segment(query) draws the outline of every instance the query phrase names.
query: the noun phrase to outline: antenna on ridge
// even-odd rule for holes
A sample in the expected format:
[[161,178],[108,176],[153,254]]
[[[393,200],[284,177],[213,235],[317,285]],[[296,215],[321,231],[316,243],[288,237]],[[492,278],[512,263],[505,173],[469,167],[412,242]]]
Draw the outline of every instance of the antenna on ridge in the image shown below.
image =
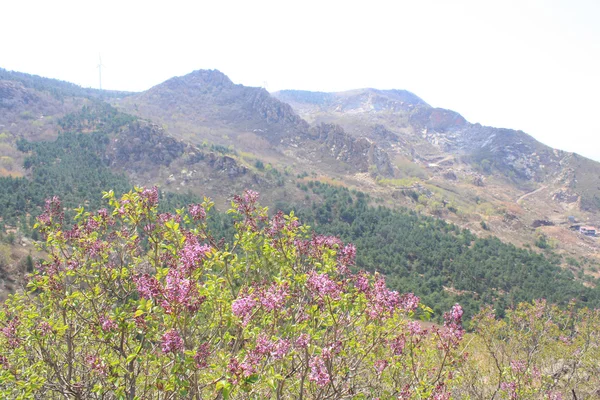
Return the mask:
[[99,62],[97,66],[97,67],[99,70],[99,90],[102,90],[101,77],[101,72],[103,65],[101,60],[101,56],[99,53]]

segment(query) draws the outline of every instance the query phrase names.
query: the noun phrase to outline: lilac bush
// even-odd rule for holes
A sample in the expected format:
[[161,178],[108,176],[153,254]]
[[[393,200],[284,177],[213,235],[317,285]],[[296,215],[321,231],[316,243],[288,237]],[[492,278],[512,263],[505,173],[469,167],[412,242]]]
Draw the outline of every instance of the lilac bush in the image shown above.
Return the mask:
[[212,203],[208,200],[171,213],[157,213],[158,191],[154,189],[137,189],[118,198],[111,192],[105,194],[110,208],[91,213],[79,208],[73,227],[63,226],[62,206],[57,198],[51,199],[37,225],[45,239],[43,246],[49,256],[29,278],[27,289],[10,297],[0,312],[0,393],[3,398],[159,399],[295,399],[450,398],[449,388],[457,365],[464,359],[460,347],[464,332],[461,325],[462,309],[457,305],[445,315],[444,326],[425,325],[413,318],[431,313],[413,294],[402,294],[388,289],[382,276],[354,270],[355,248],[334,237],[314,235],[291,214],[276,213],[272,218],[258,203],[258,194],[250,190],[234,198],[230,212],[237,218],[234,242],[217,241],[208,230],[207,220]]

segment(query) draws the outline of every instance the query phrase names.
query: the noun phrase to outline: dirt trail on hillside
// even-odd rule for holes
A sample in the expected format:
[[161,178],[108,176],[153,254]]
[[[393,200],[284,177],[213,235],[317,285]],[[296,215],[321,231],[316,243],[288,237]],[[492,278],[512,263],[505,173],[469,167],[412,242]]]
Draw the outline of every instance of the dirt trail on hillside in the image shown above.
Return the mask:
[[537,193],[547,188],[549,186],[543,186],[531,192],[525,194],[518,198],[516,201],[517,204],[524,199],[529,196]]

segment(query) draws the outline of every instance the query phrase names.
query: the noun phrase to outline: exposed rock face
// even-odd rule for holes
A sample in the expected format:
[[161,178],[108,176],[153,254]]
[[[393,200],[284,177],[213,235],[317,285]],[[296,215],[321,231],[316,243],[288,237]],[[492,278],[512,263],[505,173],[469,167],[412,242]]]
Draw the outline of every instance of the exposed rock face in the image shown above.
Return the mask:
[[416,108],[414,112],[410,116],[410,123],[422,129],[433,130],[441,133],[449,131],[450,129],[464,127],[468,122],[459,114],[453,111],[425,106]]
[[122,165],[126,164],[135,168],[145,168],[145,164],[158,165],[164,165],[168,166],[173,161],[183,154],[185,147],[183,143],[165,134],[164,130],[157,125],[143,121],[136,121],[127,125],[125,129],[117,134],[113,140],[107,153],[108,160],[112,164]]
[[[367,172],[373,164],[381,175],[389,176],[393,174],[393,169],[387,154],[373,142],[366,139],[356,139],[346,133],[341,127],[332,125],[312,127],[296,113],[290,105],[278,100],[263,89],[234,84],[228,77],[216,70],[199,70],[182,77],[173,78],[143,93],[130,97],[123,104],[128,107],[128,111],[150,118],[163,117],[172,132],[177,133],[177,125],[171,126],[169,118],[175,114],[179,116],[175,124],[186,121],[188,126],[201,127],[206,126],[215,131],[223,130],[225,134],[218,135],[219,140],[224,136],[230,137],[243,132],[250,132],[263,138],[277,151],[295,149],[311,161],[322,160],[326,157],[343,162],[355,171]],[[373,101],[382,107],[391,102],[385,97],[372,95]],[[386,132],[382,126],[379,132],[393,140],[393,132]],[[415,95],[394,92],[394,96],[398,97]],[[230,174],[237,174],[241,171],[229,168]]]
[[213,153],[209,153],[206,158],[208,165],[215,170],[225,172],[229,178],[235,178],[243,175],[247,173],[248,169],[245,167],[237,164],[236,160],[228,156],[219,156]]
[[292,132],[306,130],[309,125],[297,115],[290,106],[270,96],[268,92],[261,88],[248,87],[234,83],[224,74],[216,70],[199,70],[181,77],[175,77],[140,94],[133,97],[127,101],[141,104],[146,117],[152,117],[149,113],[153,113],[157,116],[175,112],[181,113],[182,117],[197,125],[220,125],[231,126],[245,130],[257,129],[266,136],[273,138]]
[[379,173],[386,176],[393,176],[393,168],[386,152],[377,147],[375,143],[366,138],[355,139],[346,133],[340,126],[331,124],[320,124],[310,130],[310,135],[326,146],[331,157],[342,161],[355,167],[361,172],[365,172],[369,171],[369,166],[374,165]]
[[33,91],[26,90],[21,84],[10,81],[0,81],[0,108],[6,108],[10,109],[15,107],[28,105],[36,101],[40,101],[39,96],[36,96]]
[[579,199],[579,195],[568,190],[564,189],[557,191],[553,193],[552,198],[555,201],[562,203],[574,203],[578,201]]

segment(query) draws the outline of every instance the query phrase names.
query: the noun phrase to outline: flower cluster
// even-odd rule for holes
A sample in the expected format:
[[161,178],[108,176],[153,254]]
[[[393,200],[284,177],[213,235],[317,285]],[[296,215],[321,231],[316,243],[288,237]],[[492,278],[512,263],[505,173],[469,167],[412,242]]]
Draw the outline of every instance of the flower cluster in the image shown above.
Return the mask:
[[324,359],[318,356],[312,357],[309,363],[310,371],[309,376],[309,380],[315,382],[319,386],[323,387],[329,384],[331,380],[328,372],[326,367]]
[[104,332],[109,332],[117,329],[117,325],[114,320],[113,321],[110,317],[104,316],[100,316],[99,319],[100,324],[101,328]]
[[95,355],[86,355],[85,360],[91,370],[96,373],[100,375],[105,376],[108,374],[108,367],[106,363],[99,357]]
[[20,321],[19,317],[14,316],[10,321],[7,326],[1,329],[0,330],[6,338],[9,346],[13,348],[17,347],[21,343],[21,339],[17,335],[17,329],[20,325]]
[[193,220],[198,221],[204,220],[206,217],[206,212],[204,208],[199,204],[191,204],[193,205],[189,205],[188,210],[193,219]]
[[320,274],[314,271],[310,271],[308,276],[307,285],[309,289],[313,294],[317,296],[322,297],[328,296],[335,300],[339,300],[341,295],[342,289],[339,284],[335,282],[325,273]]
[[184,347],[184,343],[178,331],[174,329],[172,329],[163,334],[161,341],[161,349],[163,353],[173,353],[181,351]]
[[245,326],[249,323],[251,317],[258,302],[254,298],[254,296],[248,295],[246,296],[239,297],[232,302],[232,311],[234,315],[242,320],[242,325]]
[[202,343],[198,348],[194,356],[194,358],[195,364],[198,369],[203,369],[208,367],[208,357],[209,357],[211,353],[210,351],[210,347],[208,343]]

